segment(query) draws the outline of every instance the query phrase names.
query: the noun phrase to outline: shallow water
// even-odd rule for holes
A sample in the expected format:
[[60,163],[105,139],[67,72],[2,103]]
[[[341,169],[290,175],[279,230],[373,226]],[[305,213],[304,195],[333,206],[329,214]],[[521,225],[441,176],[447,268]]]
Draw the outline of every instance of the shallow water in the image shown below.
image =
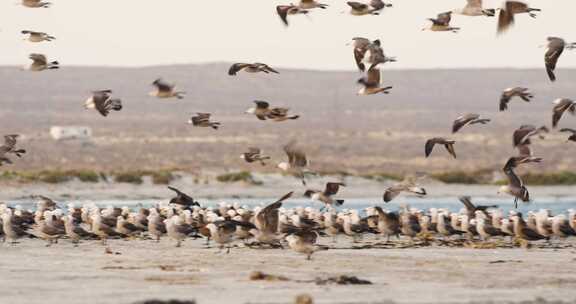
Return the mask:
[[[390,210],[398,210],[403,203],[419,209],[444,208],[456,212],[463,208],[463,204],[459,202],[457,198],[451,197],[419,198],[417,197],[401,197],[396,200],[387,204],[383,203],[381,198],[365,199],[347,199],[344,204],[336,209],[355,209],[360,210],[377,205]],[[569,209],[576,209],[576,197],[541,197],[529,204],[519,203],[517,210],[524,213],[533,210],[548,209],[555,213],[560,213],[565,212]],[[60,207],[65,208],[65,204],[72,203],[76,206],[81,206],[85,204],[94,204],[100,207],[106,207],[110,206],[119,207],[127,206],[131,208],[136,208],[140,206],[146,207],[150,207],[160,203],[167,203],[169,200],[155,200],[150,199],[146,200],[72,200],[64,202],[60,202]],[[202,206],[215,207],[222,202],[231,203],[237,203],[251,207],[258,206],[262,206],[274,202],[277,198],[264,199],[260,198],[256,199],[251,198],[209,199],[198,198]],[[504,198],[491,198],[475,197],[472,202],[477,205],[498,205],[498,207],[506,212],[514,209],[514,204],[512,199]],[[287,208],[293,208],[299,206],[321,208],[321,204],[305,199],[298,198],[287,200],[283,206]],[[12,206],[19,205],[27,209],[34,209],[35,202],[31,200],[14,200],[5,202]]]

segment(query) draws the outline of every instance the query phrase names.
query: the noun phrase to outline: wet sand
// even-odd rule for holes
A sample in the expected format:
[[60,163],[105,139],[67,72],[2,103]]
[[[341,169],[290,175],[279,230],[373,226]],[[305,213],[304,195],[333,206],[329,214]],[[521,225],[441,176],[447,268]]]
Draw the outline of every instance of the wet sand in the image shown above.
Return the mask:
[[[51,247],[39,240],[24,240],[15,246],[0,244],[0,303],[59,303],[98,303],[107,304],[130,303],[147,299],[196,299],[199,304],[234,303],[291,303],[297,294],[310,293],[318,303],[475,303],[532,301],[539,297],[549,300],[576,301],[576,240],[568,241],[571,247],[562,249],[525,249],[517,248],[479,249],[437,247],[394,249],[351,249],[353,245],[343,238],[335,246],[326,238],[320,242],[335,248],[317,253],[311,262],[288,249],[256,249],[243,247],[233,248],[230,254],[218,253],[218,248],[204,248],[204,240],[187,240],[181,248],[175,248],[172,241],[164,238],[159,244],[149,240],[110,241],[109,246],[116,254],[107,254],[100,242],[85,242],[75,249],[66,239]],[[250,281],[251,271],[259,271],[303,281],[342,275],[351,275],[371,281],[374,285],[331,285],[319,286],[312,282],[305,283],[277,281]]]

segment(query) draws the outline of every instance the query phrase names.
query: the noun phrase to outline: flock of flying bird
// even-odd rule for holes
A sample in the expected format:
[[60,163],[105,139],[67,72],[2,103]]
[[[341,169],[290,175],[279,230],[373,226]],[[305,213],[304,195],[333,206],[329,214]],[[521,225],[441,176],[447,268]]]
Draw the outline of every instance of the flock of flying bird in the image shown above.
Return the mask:
[[[574,235],[576,220],[573,211],[567,219],[564,215],[534,214],[524,221],[521,214],[515,213],[506,218],[496,209],[474,207],[468,198],[464,199],[468,212],[460,214],[432,209],[427,212],[405,208],[399,213],[385,211],[378,207],[372,209],[366,218],[360,218],[357,211],[336,212],[334,207],[342,205],[345,201],[333,198],[344,183],[327,183],[325,190],[308,189],[303,196],[326,204],[324,209],[302,209],[290,210],[281,208],[282,202],[290,197],[292,192],[265,208],[252,210],[237,206],[228,206],[215,210],[202,207],[190,197],[176,189],[177,197],[171,201],[170,207],[141,208],[136,214],[127,209],[109,208],[103,211],[94,206],[79,209],[70,207],[67,216],[49,199],[43,197],[35,213],[1,205],[2,236],[13,241],[26,234],[31,234],[51,242],[65,235],[74,241],[86,238],[130,237],[144,232],[157,239],[165,233],[179,242],[191,235],[198,237],[202,235],[223,245],[231,243],[234,238],[244,239],[255,238],[260,244],[279,244],[279,235],[285,234],[290,247],[309,256],[322,247],[315,244],[319,234],[336,235],[341,232],[355,237],[365,232],[381,233],[387,236],[403,234],[412,238],[421,232],[435,232],[445,236],[456,234],[480,235],[483,239],[497,235],[513,235],[525,240]],[[494,17],[499,10],[497,33],[502,34],[514,24],[516,15],[525,13],[534,18],[539,10],[519,1],[505,1],[503,7],[498,9],[484,8],[481,0],[468,0],[465,7],[442,13],[431,19],[431,26],[426,30],[458,32],[461,28],[450,26],[452,15]],[[355,37],[351,42],[356,67],[366,75],[356,82],[362,86],[358,95],[389,94],[393,86],[382,86],[380,66],[388,62],[395,62],[397,58],[385,56],[380,40]],[[513,133],[513,143],[519,154],[510,158],[502,168],[509,182],[498,191],[513,196],[516,207],[518,200],[530,202],[529,192],[515,170],[519,165],[541,162],[542,158],[534,156],[530,147],[532,139],[549,132],[549,128],[523,125]],[[309,162],[303,150],[294,140],[283,147],[288,160],[276,166],[299,177],[306,186],[306,174],[315,174],[308,169]],[[113,97],[111,89],[93,91],[84,104],[86,109],[94,109],[104,117],[123,108],[121,99]],[[290,115],[288,108],[272,107],[267,101],[255,100],[255,106],[246,110],[258,119],[279,122],[299,119],[299,115]],[[558,60],[565,49],[576,49],[576,43],[567,43],[561,38],[549,37],[544,60],[547,74],[552,82],[556,80],[555,71]],[[315,9],[329,9],[328,5],[312,0],[301,0],[296,4],[277,6],[277,13],[287,27],[289,16],[309,13]],[[402,192],[409,192],[421,196],[426,195],[426,190],[416,184],[418,178],[411,177],[385,190],[383,200],[388,203]],[[392,5],[381,0],[372,0],[368,3],[347,1],[351,14],[357,16],[377,15]],[[514,87],[502,92],[499,104],[499,111],[506,111],[515,97],[528,103],[534,97],[528,88]],[[27,151],[17,146],[18,135],[5,135],[5,143],[0,148],[0,164],[12,164],[11,154],[22,157]],[[264,63],[235,63],[228,69],[228,75],[235,76],[241,72],[250,73],[281,74],[277,70]],[[156,88],[149,95],[159,98],[185,99],[186,92],[177,91],[174,85],[160,78],[151,83]],[[553,101],[552,128],[556,128],[565,112],[576,114],[576,101],[564,98]],[[460,132],[466,126],[487,124],[492,120],[473,113],[467,113],[457,118],[453,124],[452,133]],[[430,156],[435,146],[441,145],[456,159],[456,141],[445,137],[434,137],[425,142],[425,157]],[[48,61],[45,55],[33,53],[29,56],[33,63],[27,68],[31,71],[41,71],[60,68],[58,61]],[[187,121],[193,126],[219,129],[221,122],[211,121],[211,113],[198,113]],[[265,164],[271,158],[256,147],[251,147],[240,156],[245,162]],[[46,33],[22,30],[30,42],[50,42],[56,38]],[[22,0],[22,5],[31,8],[48,8],[52,3],[39,0]],[[570,133],[568,140],[576,142],[576,130],[564,128],[559,131]]]

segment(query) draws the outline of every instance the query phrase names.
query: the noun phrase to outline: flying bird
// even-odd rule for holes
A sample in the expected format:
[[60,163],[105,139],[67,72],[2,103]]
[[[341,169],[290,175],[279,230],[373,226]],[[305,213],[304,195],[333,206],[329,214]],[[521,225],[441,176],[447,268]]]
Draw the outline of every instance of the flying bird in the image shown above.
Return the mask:
[[56,39],[55,37],[51,36],[46,33],[42,32],[31,31],[27,30],[22,30],[21,33],[28,36],[27,40],[31,42],[40,42],[47,41],[49,42]]
[[358,80],[357,83],[364,86],[358,91],[357,95],[372,95],[382,93],[387,94],[391,93],[389,91],[394,87],[390,86],[382,87],[381,80],[381,74],[380,69],[376,68],[371,68],[373,69],[368,70],[366,76]]
[[497,10],[493,9],[484,9],[483,6],[483,1],[481,0],[467,0],[467,4],[465,7],[456,9],[453,10],[452,13],[457,14],[468,16],[483,16],[494,17]]
[[286,172],[290,172],[294,173],[300,177],[303,185],[306,185],[305,174],[310,172],[306,170],[309,163],[305,153],[303,151],[297,144],[297,142],[293,140],[284,146],[283,148],[288,158],[288,162],[282,162],[277,165],[280,169]]
[[294,5],[280,5],[276,7],[276,9],[277,13],[284,24],[287,26],[289,25],[288,20],[288,16],[301,14],[305,15],[309,13],[309,10],[303,9],[301,7]]
[[344,202],[344,200],[334,199],[333,200],[333,196],[337,194],[340,186],[345,186],[345,184],[341,183],[332,182],[328,182],[325,187],[324,191],[316,190],[311,190],[309,189],[305,191],[304,196],[312,200],[321,202],[325,204],[325,208],[331,207],[335,205],[336,206],[341,206]]
[[392,7],[393,4],[385,3],[381,0],[372,0],[368,3],[365,3],[353,1],[348,1],[347,4],[351,8],[350,13],[355,16],[372,15],[379,15],[382,10],[387,7]]
[[34,53],[29,55],[29,60],[30,58],[33,62],[29,65],[28,70],[33,71],[41,71],[49,69],[58,69],[59,67],[59,62],[57,61],[48,62],[48,61],[45,55],[41,54]]
[[353,51],[356,64],[360,71],[365,72],[365,66],[364,61],[370,64],[369,71],[380,64],[388,62],[396,62],[396,57],[387,57],[384,53],[381,44],[380,40],[371,41],[368,39],[360,37],[356,37],[352,39]]
[[88,98],[85,102],[84,107],[87,109],[95,109],[104,117],[108,116],[111,111],[118,111],[122,110],[122,101],[119,99],[113,99],[111,95],[113,90],[106,89],[104,90],[98,90],[92,92],[92,96]]
[[489,215],[485,212],[490,208],[498,208],[498,206],[496,205],[492,205],[488,206],[480,205],[477,206],[472,203],[472,200],[470,196],[462,196],[458,197],[459,201],[464,205],[467,211],[467,213],[470,218],[474,218],[477,210],[487,215]]
[[552,122],[553,128],[556,128],[559,122],[563,115],[567,110],[571,115],[576,115],[576,102],[572,100],[564,98],[560,98],[562,99],[558,99],[553,102],[555,105],[553,109],[553,113]]
[[391,186],[386,189],[383,194],[383,200],[386,204],[391,201],[398,196],[401,192],[407,192],[415,194],[419,196],[424,196],[428,194],[425,189],[416,185],[414,178],[410,177],[401,182]]
[[239,71],[243,71],[249,73],[255,73],[262,72],[267,74],[272,73],[280,74],[279,73],[279,72],[266,64],[262,63],[234,63],[230,68],[228,72],[229,76],[236,76]]
[[174,84],[167,83],[167,82],[160,78],[155,80],[152,84],[156,89],[148,94],[152,96],[160,98],[172,98],[174,97],[178,99],[183,99],[186,93],[182,91],[176,91],[174,90],[175,86]]
[[299,115],[294,115],[290,116],[288,115],[289,109],[287,108],[275,107],[277,108],[271,108],[269,102],[256,100],[254,102],[256,106],[250,108],[245,111],[245,113],[254,115],[260,120],[267,120],[269,119],[278,122],[289,120],[294,120],[299,118]]
[[265,160],[269,160],[270,158],[271,157],[267,156],[260,154],[262,153],[260,149],[255,147],[250,147],[249,149],[248,147],[248,152],[243,153],[240,157],[248,163],[252,163],[257,161],[261,163],[262,167],[266,165]]
[[216,130],[220,127],[221,123],[220,122],[210,121],[211,114],[209,113],[196,113],[196,115],[191,117],[188,121],[188,124],[190,124],[196,127],[208,127],[212,128]]
[[498,23],[498,34],[501,34],[507,31],[514,23],[516,14],[528,13],[532,18],[536,18],[538,16],[533,12],[538,12],[542,10],[535,8],[529,7],[526,3],[519,1],[506,1],[503,7],[500,11]]
[[452,12],[444,12],[446,13],[441,13],[437,15],[437,18],[429,18],[428,20],[432,22],[432,23],[431,27],[425,28],[422,30],[428,30],[436,32],[443,32],[448,31],[456,33],[461,29],[458,27],[454,27],[450,26]]
[[500,99],[499,106],[500,111],[504,111],[508,109],[508,104],[511,100],[511,99],[515,97],[519,97],[526,102],[530,102],[532,98],[534,98],[533,94],[529,92],[529,88],[517,87],[511,87],[513,88],[508,88],[502,92]]
[[527,145],[531,144],[530,138],[534,136],[538,136],[543,139],[543,133],[549,133],[548,127],[544,126],[537,128],[532,125],[523,125],[519,128],[513,132],[513,147],[517,147],[521,145]]
[[514,197],[515,208],[517,208],[519,199],[526,203],[530,202],[529,193],[522,180],[518,177],[514,171],[514,169],[518,164],[515,158],[510,158],[506,163],[503,169],[503,171],[506,176],[508,180],[508,185],[501,186],[498,192],[499,194],[502,193],[508,194]]
[[8,135],[4,135],[4,144],[0,148],[0,167],[3,163],[10,164],[14,163],[7,156],[7,154],[13,154],[20,158],[26,153],[26,149],[21,149],[16,147],[19,135],[15,134]]
[[22,0],[21,4],[26,7],[33,8],[48,8],[51,4],[50,2],[38,0]]
[[462,128],[467,125],[482,124],[486,124],[491,121],[490,119],[486,119],[480,118],[479,114],[468,113],[458,117],[454,122],[453,125],[452,129],[452,133],[456,133],[457,132]]
[[455,141],[439,137],[438,137],[427,140],[425,146],[425,153],[426,157],[429,157],[435,145],[440,144],[440,145],[444,145],[447,151],[455,158],[456,158],[456,154],[454,148]]
[[179,205],[185,207],[189,207],[196,206],[200,207],[200,204],[191,197],[185,193],[176,188],[169,186],[168,185],[168,189],[173,191],[176,193],[176,197],[172,198],[169,203],[172,204]]
[[556,68],[559,59],[565,49],[572,49],[576,47],[576,43],[567,44],[564,39],[556,37],[548,37],[547,39],[548,41],[547,50],[545,54],[545,65],[548,76],[551,81],[556,81],[556,77],[554,72]]
[[567,141],[572,141],[576,142],[576,130],[574,129],[564,128],[559,131],[565,133],[570,133],[570,135]]

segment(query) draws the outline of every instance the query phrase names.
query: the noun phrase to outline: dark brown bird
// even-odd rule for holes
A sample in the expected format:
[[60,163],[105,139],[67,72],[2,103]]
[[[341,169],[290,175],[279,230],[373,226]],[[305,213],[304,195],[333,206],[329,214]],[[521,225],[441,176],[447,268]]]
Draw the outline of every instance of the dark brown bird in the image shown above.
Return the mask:
[[501,34],[507,31],[515,22],[515,15],[517,14],[528,13],[532,18],[536,18],[538,16],[534,12],[541,11],[540,9],[534,8],[529,7],[526,3],[519,1],[506,1],[503,7],[500,11],[498,25],[498,34]]
[[334,206],[341,206],[344,202],[344,200],[334,199],[333,200],[333,196],[337,194],[340,186],[346,186],[342,183],[332,182],[328,182],[325,187],[324,191],[316,190],[311,190],[309,189],[305,191],[304,196],[312,200],[317,201],[324,203],[324,207],[322,209]]
[[567,44],[564,39],[556,37],[548,37],[547,39],[548,41],[547,50],[545,54],[545,64],[546,70],[550,80],[552,81],[556,81],[555,71],[558,61],[565,49],[573,49],[576,47],[576,43]]
[[455,142],[456,141],[438,137],[437,138],[433,138],[428,140],[425,145],[425,157],[429,157],[435,145],[438,144],[444,145],[447,151],[456,159],[456,155],[454,147]]
[[169,186],[168,187],[168,188],[176,193],[176,197],[175,197],[170,200],[170,204],[174,204],[179,205],[186,207],[189,207],[196,206],[200,207],[200,204],[191,197],[185,193],[173,187]]
[[554,101],[555,107],[554,105],[553,111],[552,122],[553,128],[556,128],[560,120],[566,111],[573,115],[576,115],[576,102],[572,100],[564,98],[562,99],[558,99]]
[[457,199],[466,207],[467,213],[470,219],[474,218],[477,210],[483,213],[487,216],[486,210],[490,208],[498,208],[498,206],[496,205],[488,205],[490,206],[479,205],[477,206],[472,203],[472,200],[470,196],[461,196]]
[[391,93],[389,91],[394,87],[390,86],[382,87],[381,80],[381,74],[380,69],[376,68],[368,69],[366,76],[358,80],[357,83],[364,86],[358,91],[357,95],[372,95],[382,93],[387,94]]
[[537,128],[532,125],[523,125],[514,131],[513,136],[513,147],[517,147],[521,145],[527,145],[531,144],[531,137],[536,136],[543,138],[542,133],[549,133],[548,127],[544,126]]
[[467,125],[482,124],[486,124],[491,121],[490,119],[486,119],[480,118],[480,115],[471,113],[469,113],[458,117],[454,122],[453,125],[452,129],[452,133],[456,133],[457,132],[462,128]]
[[96,109],[102,116],[106,117],[112,111],[118,111],[122,110],[122,103],[120,99],[113,99],[111,96],[112,90],[107,89],[105,90],[92,91],[92,96],[87,99],[84,105],[85,109]]
[[456,33],[461,29],[458,27],[454,27],[450,26],[452,12],[446,12],[444,13],[438,14],[436,18],[428,18],[428,20],[432,22],[431,26],[427,28],[422,29],[424,30],[428,30],[436,32],[443,32],[450,31]]
[[306,169],[309,163],[305,153],[298,145],[296,141],[293,140],[283,147],[284,151],[288,158],[288,162],[280,162],[277,167],[286,172],[290,172],[295,174],[300,177],[303,185],[306,185],[305,174],[311,172]]
[[518,200],[521,200],[526,203],[530,202],[529,193],[522,180],[518,177],[514,171],[518,164],[516,158],[510,158],[506,163],[503,169],[503,171],[507,178],[509,183],[500,187],[498,193],[505,193],[514,196],[514,200],[515,208],[517,208]]
[[526,102],[530,102],[531,100],[534,96],[529,92],[527,88],[519,87],[512,87],[514,88],[509,88],[504,91],[501,95],[499,106],[500,111],[504,111],[508,109],[508,104],[514,96],[515,97],[519,97]]
[[217,131],[220,126],[221,126],[221,122],[210,121],[211,113],[196,113],[196,115],[191,117],[188,121],[188,125],[189,123],[195,127],[209,127]]
[[6,156],[9,154],[13,154],[20,158],[26,153],[26,149],[16,148],[17,142],[18,137],[19,139],[19,135],[15,134],[11,134],[7,135],[4,135],[4,144],[0,148],[0,167],[3,163],[12,164],[12,161]]
[[265,101],[256,100],[253,102],[257,105],[246,110],[245,113],[254,115],[260,120],[267,120],[269,119],[274,121],[279,122],[287,120],[295,120],[299,118],[299,115],[294,115],[290,116],[288,115],[289,109],[287,108],[275,107],[277,108],[271,108],[269,103]]
[[261,163],[262,167],[266,165],[265,160],[269,160],[271,158],[268,156],[262,155],[260,149],[255,147],[250,147],[249,149],[248,147],[248,152],[246,152],[241,155],[241,159],[243,159],[248,163],[252,163],[257,161]]

